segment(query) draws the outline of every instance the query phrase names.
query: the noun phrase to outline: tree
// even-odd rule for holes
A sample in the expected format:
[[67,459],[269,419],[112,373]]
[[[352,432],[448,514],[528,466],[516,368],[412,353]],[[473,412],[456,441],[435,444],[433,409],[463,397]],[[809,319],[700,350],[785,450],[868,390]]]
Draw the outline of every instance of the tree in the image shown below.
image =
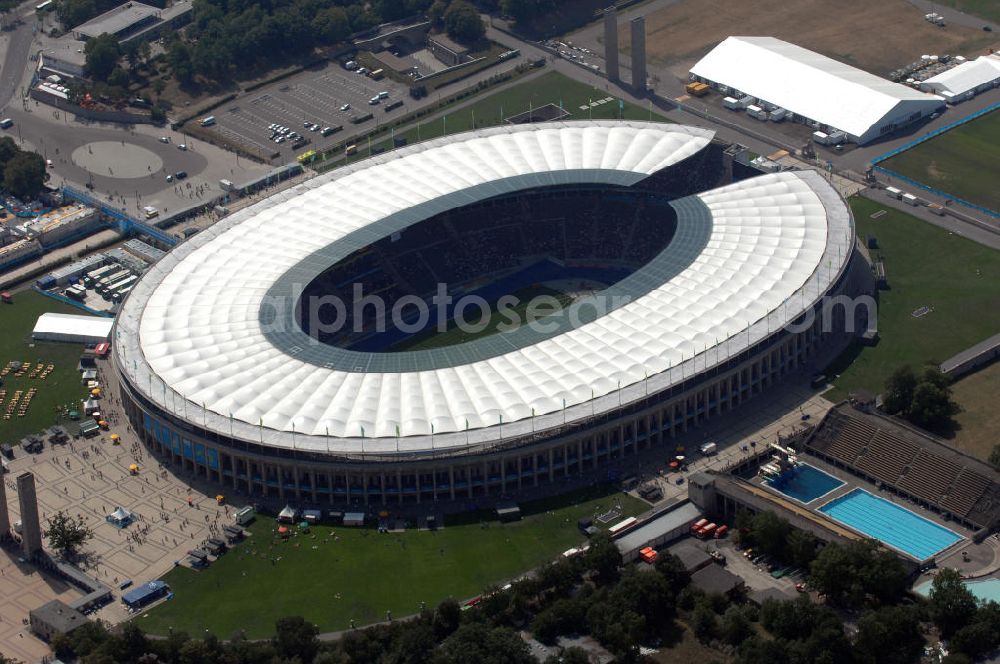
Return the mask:
[[319,12],[313,20],[312,27],[318,38],[327,43],[336,43],[345,40],[350,36],[351,30],[347,15],[344,9],[340,7],[331,7]]
[[698,639],[703,642],[708,642],[716,636],[718,629],[716,614],[709,603],[703,599],[697,603],[691,615],[691,624],[693,632]]
[[6,165],[20,150],[13,139],[9,136],[0,137],[0,173],[1,175]]
[[779,517],[773,512],[763,511],[754,516],[751,525],[752,540],[754,548],[783,559],[787,540],[792,529],[787,521]]
[[87,41],[84,47],[85,61],[85,67],[88,74],[92,79],[105,82],[113,70],[120,56],[118,41],[111,35],[105,33]]
[[535,660],[531,655],[527,645],[513,630],[506,628],[491,628],[479,623],[471,623],[462,626],[441,644],[436,660],[444,664],[534,664]]
[[917,379],[911,367],[906,364],[896,370],[886,381],[883,397],[883,409],[890,414],[895,414],[908,412],[913,396],[913,392],[917,383]]
[[730,606],[723,615],[719,632],[721,639],[731,645],[737,646],[750,636],[754,632],[751,623],[742,609],[736,606]]
[[[61,510],[47,520],[47,535],[50,547],[60,552],[66,556],[71,556],[87,541],[93,537],[93,533],[86,525],[85,520],[81,517],[77,518],[67,515]],[[15,189],[9,184],[11,167],[19,156],[7,166],[5,173],[5,181],[8,189],[14,193]],[[32,153],[21,153],[36,157],[40,161],[43,172],[45,167],[44,161],[39,156]]]
[[458,628],[461,618],[461,608],[458,602],[453,598],[450,597],[440,602],[435,611],[432,621],[432,625],[436,640],[442,640],[449,636]]
[[501,0],[500,5],[501,12],[505,15],[511,16],[518,22],[523,22],[528,21],[541,14],[554,8],[553,0]]
[[977,603],[975,597],[964,584],[958,571],[950,568],[942,568],[934,578],[929,595],[929,606],[931,618],[941,632],[944,638],[950,638],[957,630],[971,622],[977,611]]
[[929,430],[940,431],[950,428],[953,424],[953,416],[959,412],[959,408],[951,399],[951,392],[949,388],[940,386],[931,382],[920,382],[914,390],[912,400],[908,414],[908,418],[912,423]]
[[193,81],[194,73],[194,69],[192,64],[190,51],[183,41],[177,39],[170,43],[167,52],[167,60],[176,78],[183,84],[188,84]]
[[918,612],[915,608],[893,606],[865,612],[858,621],[855,651],[857,660],[864,664],[911,664],[920,656],[924,645],[924,638],[921,632]]
[[657,571],[667,582],[673,592],[677,593],[684,588],[690,583],[690,575],[687,571],[682,561],[676,556],[666,551],[659,553],[655,565]]
[[1000,444],[994,446],[990,454],[989,459],[989,463],[995,467],[1000,468]]
[[588,651],[578,646],[571,646],[571,647],[563,649],[559,656],[552,655],[545,660],[544,664],[590,664],[590,659]]
[[297,657],[303,662],[312,662],[319,648],[318,636],[319,632],[317,627],[300,616],[293,616],[280,619],[276,622],[274,644],[276,648],[281,655],[288,658]]
[[446,31],[451,38],[457,41],[469,44],[474,43],[483,38],[485,34],[485,26],[477,10],[470,4],[464,0],[455,0],[444,13],[444,23]]
[[621,557],[617,547],[607,533],[600,533],[591,538],[590,547],[586,554],[585,563],[588,569],[592,570],[601,582],[606,583],[616,580],[621,562]]
[[787,649],[784,642],[778,640],[764,639],[758,636],[752,636],[741,644],[739,648],[737,661],[741,664],[786,664],[789,660]]
[[437,27],[441,27],[443,24],[443,17],[448,8],[448,4],[447,0],[435,0],[428,10],[428,19]]
[[788,561],[798,567],[807,568],[816,557],[818,543],[816,537],[811,533],[807,531],[795,529],[790,532],[786,541],[786,549]]

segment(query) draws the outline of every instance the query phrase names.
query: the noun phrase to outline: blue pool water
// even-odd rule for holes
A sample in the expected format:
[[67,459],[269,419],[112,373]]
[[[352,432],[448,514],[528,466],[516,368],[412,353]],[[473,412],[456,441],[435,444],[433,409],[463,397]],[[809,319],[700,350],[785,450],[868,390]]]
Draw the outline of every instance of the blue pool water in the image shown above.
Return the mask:
[[[1000,603],[1000,579],[994,578],[990,578],[979,581],[965,581],[964,584],[975,597],[984,601],[994,601]],[[929,596],[930,591],[932,586],[932,582],[928,581],[914,588],[915,591],[924,596]]]
[[924,560],[962,539],[959,535],[900,506],[860,489],[855,490],[822,506],[818,510],[854,529],[880,541],[919,560]]
[[770,486],[780,492],[803,503],[808,503],[843,485],[842,481],[808,464],[801,464],[795,468],[786,472],[776,480],[769,482]]

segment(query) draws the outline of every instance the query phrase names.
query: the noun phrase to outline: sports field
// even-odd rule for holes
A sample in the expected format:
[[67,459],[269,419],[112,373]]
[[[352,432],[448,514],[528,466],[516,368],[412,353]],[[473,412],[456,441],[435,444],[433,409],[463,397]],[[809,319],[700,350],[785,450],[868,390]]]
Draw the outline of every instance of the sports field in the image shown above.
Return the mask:
[[[852,389],[863,388],[877,393],[883,388],[885,379],[899,366],[907,364],[917,367],[930,362],[937,364],[960,351],[995,334],[1000,328],[1000,252],[940,229],[912,216],[858,196],[850,199],[860,237],[876,236],[879,247],[874,253],[881,256],[885,263],[890,290],[880,292],[878,299],[878,327],[881,339],[877,346],[849,349],[826,370],[836,388],[825,396],[833,400],[844,398]],[[912,315],[921,306],[932,310],[919,318]],[[881,210],[888,212],[876,220],[871,215]]]
[[[549,303],[558,302],[559,310],[565,307],[573,301],[570,296],[542,285],[523,289],[511,294],[519,300],[517,305],[507,308],[503,312],[497,311],[495,302],[491,307],[490,319],[481,330],[463,330],[452,321],[447,330],[441,332],[433,331],[407,339],[392,347],[390,352],[413,351],[444,347],[468,342],[498,333],[500,324],[512,325],[512,318],[523,323],[529,323],[555,313]],[[478,326],[482,321],[479,309],[470,309],[470,318],[467,322],[467,326]],[[532,300],[539,297],[553,298],[546,301],[544,308],[539,304],[529,312]]]
[[996,183],[1000,178],[1000,109],[982,117],[964,124],[914,147],[879,164],[883,167],[970,202],[1000,212],[1000,189]]
[[[48,312],[82,314],[80,310],[32,291],[14,293],[14,305],[0,305],[0,368],[7,366],[10,361],[53,364],[55,369],[44,378],[29,378],[29,372],[16,378],[13,371],[2,377],[0,388],[7,393],[0,402],[0,442],[14,443],[26,435],[37,432],[61,421],[65,405],[77,405],[85,395],[85,388],[81,385],[77,365],[83,348],[80,344],[36,343],[31,340],[31,332],[39,315]],[[4,418],[15,391],[20,390],[26,394],[31,387],[37,389],[25,416],[18,417],[15,410],[8,420]]]
[[352,618],[360,625],[383,620],[388,609],[396,619],[419,611],[421,601],[430,607],[450,596],[462,599],[476,595],[490,584],[499,584],[523,574],[583,541],[576,520],[604,512],[620,502],[623,517],[641,513],[649,506],[608,486],[594,486],[559,498],[520,504],[525,517],[521,522],[502,524],[492,518],[485,522],[463,515],[459,524],[453,526],[446,516],[444,528],[434,532],[407,530],[401,533],[379,534],[373,528],[313,527],[310,534],[298,534],[285,543],[274,535],[275,520],[261,517],[251,526],[252,536],[203,572],[178,567],[164,576],[176,596],[136,620],[143,629],[154,634],[167,634],[170,628],[200,635],[206,629],[225,639],[238,629],[245,629],[250,639],[271,636],[276,618],[300,614],[325,632],[349,627]]

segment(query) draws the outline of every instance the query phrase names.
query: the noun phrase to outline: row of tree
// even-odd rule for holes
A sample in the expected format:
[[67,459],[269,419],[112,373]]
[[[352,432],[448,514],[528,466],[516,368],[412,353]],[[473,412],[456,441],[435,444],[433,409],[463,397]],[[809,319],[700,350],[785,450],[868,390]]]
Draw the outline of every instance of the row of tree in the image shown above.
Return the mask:
[[916,425],[937,433],[947,433],[953,430],[955,425],[953,418],[960,410],[951,397],[950,380],[937,367],[927,366],[918,374],[908,365],[896,370],[886,381],[882,407],[885,412],[902,417]]

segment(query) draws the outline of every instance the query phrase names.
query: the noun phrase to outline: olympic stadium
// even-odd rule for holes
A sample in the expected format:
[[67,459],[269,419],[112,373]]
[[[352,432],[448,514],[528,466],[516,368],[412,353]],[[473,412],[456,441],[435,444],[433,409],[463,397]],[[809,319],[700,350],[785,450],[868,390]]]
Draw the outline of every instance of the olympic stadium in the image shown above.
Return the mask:
[[[175,248],[148,271],[123,304],[115,327],[113,359],[129,420],[155,454],[224,487],[262,497],[322,504],[419,502],[504,494],[600,469],[611,461],[656,446],[740,404],[805,366],[816,353],[834,351],[850,340],[847,309],[823,306],[828,297],[869,292],[872,272],[858,251],[850,208],[817,171],[788,171],[735,179],[723,145],[706,129],[657,123],[592,121],[532,124],[471,131],[380,154],[309,181],[232,215]],[[541,316],[504,327],[492,324],[505,297],[520,301],[544,295],[549,303]],[[463,300],[475,296],[481,328],[469,333],[455,329]]]

